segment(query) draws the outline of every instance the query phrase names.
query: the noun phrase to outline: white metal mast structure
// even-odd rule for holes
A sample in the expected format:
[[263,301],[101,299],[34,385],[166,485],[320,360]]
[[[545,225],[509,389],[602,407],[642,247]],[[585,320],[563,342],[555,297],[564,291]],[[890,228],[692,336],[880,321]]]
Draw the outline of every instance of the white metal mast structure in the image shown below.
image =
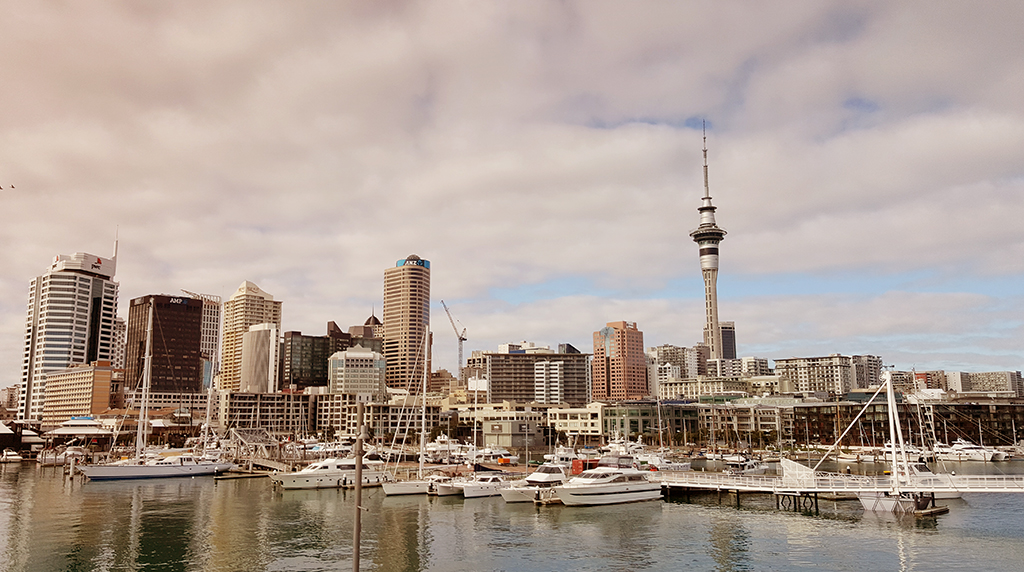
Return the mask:
[[462,375],[463,365],[463,343],[468,339],[465,337],[466,331],[465,326],[460,334],[448,307],[442,299],[441,301],[442,307],[444,308],[458,339],[458,379],[460,386],[463,381]]
[[711,359],[720,359],[724,357],[721,333],[719,325],[717,298],[717,277],[719,265],[719,244],[728,233],[716,225],[715,214],[716,208],[712,203],[709,191],[706,134],[705,127],[703,151],[704,195],[702,199],[702,206],[698,208],[700,215],[700,226],[689,234],[698,245],[701,268],[705,286],[706,308],[706,322],[705,329],[707,333],[706,342],[709,346]]

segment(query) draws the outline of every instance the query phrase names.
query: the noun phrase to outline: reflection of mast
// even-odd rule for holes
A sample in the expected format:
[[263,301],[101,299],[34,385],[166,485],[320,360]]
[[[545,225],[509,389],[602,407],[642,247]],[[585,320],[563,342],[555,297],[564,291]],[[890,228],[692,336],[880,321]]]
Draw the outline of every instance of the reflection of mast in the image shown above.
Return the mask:
[[709,191],[706,134],[705,128],[703,149],[704,167],[704,196],[702,200],[702,206],[698,208],[700,215],[700,226],[689,234],[699,246],[700,261],[705,287],[706,306],[705,343],[709,346],[711,359],[720,359],[724,357],[721,333],[719,325],[717,301],[717,278],[719,263],[719,244],[727,233],[716,224],[715,215],[716,208],[712,203]]

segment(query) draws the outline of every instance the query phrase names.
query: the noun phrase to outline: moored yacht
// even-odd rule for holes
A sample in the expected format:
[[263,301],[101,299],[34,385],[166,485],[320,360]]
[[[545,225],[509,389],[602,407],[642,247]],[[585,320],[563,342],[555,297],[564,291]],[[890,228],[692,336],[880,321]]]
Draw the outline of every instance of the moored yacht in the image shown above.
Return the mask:
[[475,498],[500,495],[500,489],[508,485],[504,475],[496,474],[477,474],[473,479],[460,482],[455,484],[456,488],[461,489],[462,495],[466,498]]
[[661,484],[649,481],[650,472],[639,470],[633,467],[634,461],[633,457],[628,455],[605,455],[599,462],[597,467],[586,471],[555,488],[555,495],[566,505],[576,505],[580,506],[613,504],[660,499],[662,495]]
[[[286,490],[303,489],[336,488],[355,484],[355,474],[356,466],[355,457],[342,459],[331,458],[313,463],[298,472],[274,472],[269,475],[274,484]],[[362,478],[363,484],[380,484],[391,477],[384,469],[384,462],[379,460],[363,459],[362,468]]]
[[567,480],[570,466],[563,463],[548,462],[540,465],[536,470],[521,481],[512,482],[507,487],[500,489],[500,493],[505,502],[533,502],[541,500],[547,500],[553,496],[553,487],[563,484]]

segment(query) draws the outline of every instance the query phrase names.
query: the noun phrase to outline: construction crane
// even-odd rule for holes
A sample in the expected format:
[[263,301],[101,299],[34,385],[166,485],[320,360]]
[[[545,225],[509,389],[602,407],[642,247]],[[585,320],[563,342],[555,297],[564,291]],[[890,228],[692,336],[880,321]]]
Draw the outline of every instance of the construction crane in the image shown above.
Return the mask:
[[458,339],[458,380],[460,384],[463,382],[462,375],[463,353],[463,344],[467,338],[465,337],[466,331],[465,326],[460,334],[449,309],[443,300],[441,300],[442,307],[444,308]]

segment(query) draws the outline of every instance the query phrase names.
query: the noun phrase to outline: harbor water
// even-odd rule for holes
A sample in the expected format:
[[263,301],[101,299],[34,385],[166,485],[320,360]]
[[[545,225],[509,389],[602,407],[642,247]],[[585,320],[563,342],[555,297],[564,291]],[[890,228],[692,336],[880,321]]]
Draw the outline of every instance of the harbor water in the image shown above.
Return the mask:
[[[490,571],[849,570],[963,570],[1018,571],[1024,567],[1024,494],[967,494],[963,499],[938,501],[950,507],[950,513],[932,518],[865,513],[856,501],[819,501],[819,514],[778,511],[771,495],[743,495],[737,508],[734,495],[702,495],[689,498],[598,507],[535,506],[525,503],[505,504],[500,497],[464,500],[457,497],[386,497],[380,488],[363,490],[361,569],[395,571]],[[90,483],[65,477],[59,468],[41,468],[29,463],[0,466],[0,571],[271,571],[352,570],[353,490],[279,491],[267,479],[215,480],[209,477]],[[1024,461],[955,464],[957,472],[1024,473]]]

